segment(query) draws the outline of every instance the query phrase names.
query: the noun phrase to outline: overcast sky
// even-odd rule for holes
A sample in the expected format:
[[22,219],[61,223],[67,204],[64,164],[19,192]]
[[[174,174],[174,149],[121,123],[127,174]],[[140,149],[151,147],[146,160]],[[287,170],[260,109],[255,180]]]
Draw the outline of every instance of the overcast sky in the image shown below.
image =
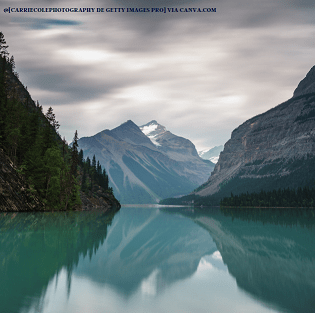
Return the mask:
[[[71,142],[76,129],[80,137],[89,136],[105,129],[112,129],[130,119],[140,126],[154,119],[175,134],[190,139],[200,149],[223,144],[229,139],[232,131],[246,120],[271,108],[291,98],[296,87],[315,63],[315,0],[213,0],[205,1],[171,0],[151,1],[147,0],[91,1],[34,1],[30,0],[12,1],[1,0],[0,24],[9,48],[9,53],[14,56],[21,81],[27,86],[32,98],[43,106],[45,113],[51,105],[59,122],[61,135]],[[93,8],[216,8],[216,12],[200,13],[118,13],[17,13],[4,13],[4,8],[87,8]]]

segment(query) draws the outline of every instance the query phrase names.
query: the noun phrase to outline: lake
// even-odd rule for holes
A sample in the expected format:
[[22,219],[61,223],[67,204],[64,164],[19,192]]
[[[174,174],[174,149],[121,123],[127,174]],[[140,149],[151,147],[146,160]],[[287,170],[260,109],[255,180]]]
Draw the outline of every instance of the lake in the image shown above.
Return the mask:
[[123,206],[118,213],[108,213],[100,211],[87,212],[13,213],[0,213],[0,312],[46,312],[70,313],[133,312],[173,313],[232,312],[297,312],[310,313],[315,311],[315,220],[313,211],[276,210],[203,208],[199,210],[187,207],[163,207],[151,205]]

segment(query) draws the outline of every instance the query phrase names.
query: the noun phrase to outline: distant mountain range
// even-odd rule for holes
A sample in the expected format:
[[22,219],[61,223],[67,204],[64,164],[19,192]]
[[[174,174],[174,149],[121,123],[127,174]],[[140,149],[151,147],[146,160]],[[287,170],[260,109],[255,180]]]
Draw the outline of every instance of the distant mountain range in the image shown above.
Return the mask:
[[195,194],[201,196],[217,195],[229,197],[232,191],[234,195],[243,192],[258,192],[262,190],[269,190],[283,188],[296,188],[306,186],[314,186],[315,180],[315,65],[299,84],[294,93],[292,98],[268,111],[246,121],[232,132],[231,139],[226,143],[213,172],[206,184],[202,185]]
[[223,145],[219,145],[221,146],[216,146],[212,148],[199,151],[198,152],[199,156],[204,159],[206,160],[210,160],[211,162],[216,164],[217,163],[219,158],[220,152],[222,152],[224,147]]
[[116,197],[123,203],[156,203],[162,198],[178,196],[191,192],[197,187],[207,180],[215,165],[210,161],[200,158],[193,143],[187,139],[175,135],[168,131],[154,120],[146,124],[139,127],[130,120],[111,130],[105,130],[91,137],[83,137],[78,141],[79,149],[83,150],[85,159],[87,157],[91,158],[95,155],[107,172],[110,184],[113,188]]

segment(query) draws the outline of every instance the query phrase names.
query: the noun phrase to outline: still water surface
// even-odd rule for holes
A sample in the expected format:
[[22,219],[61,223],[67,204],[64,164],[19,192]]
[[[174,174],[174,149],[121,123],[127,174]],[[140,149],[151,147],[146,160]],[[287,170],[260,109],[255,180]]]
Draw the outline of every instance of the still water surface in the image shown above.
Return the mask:
[[172,207],[126,206],[116,213],[90,212],[36,213],[0,213],[0,312],[46,312],[89,313],[114,312],[185,312],[189,313],[230,312],[315,312],[315,223],[313,214],[309,211],[298,213],[291,211],[282,212],[271,210],[267,212],[229,210],[221,211],[215,207],[197,211],[187,208]]

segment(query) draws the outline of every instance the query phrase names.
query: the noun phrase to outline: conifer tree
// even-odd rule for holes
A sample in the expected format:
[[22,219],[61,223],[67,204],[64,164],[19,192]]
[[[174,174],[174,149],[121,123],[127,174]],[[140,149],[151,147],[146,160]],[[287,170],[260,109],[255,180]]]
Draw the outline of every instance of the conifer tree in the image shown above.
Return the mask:
[[75,134],[73,140],[71,152],[71,174],[75,177],[76,177],[77,171],[77,167],[79,163],[78,143],[78,133],[76,129]]
[[55,113],[54,115],[53,110],[50,106],[45,115],[46,118],[46,122],[43,128],[42,141],[43,141],[42,145],[43,149],[42,151],[42,155],[44,155],[46,150],[56,145],[57,145],[55,135],[60,125],[59,124],[55,117]]
[[6,107],[7,99],[5,87],[5,74],[6,62],[8,53],[7,50],[8,46],[6,43],[3,33],[0,30],[0,59],[1,63],[0,80],[0,147],[4,145],[5,136],[4,131],[5,133],[5,121],[4,117],[6,114]]
[[53,112],[52,106],[51,108],[50,106],[46,114],[45,115],[45,116],[52,127],[57,131],[59,129],[60,125],[58,121],[57,121],[54,113]]
[[92,167],[96,173],[96,158],[94,153],[92,160]]
[[12,72],[15,73],[15,66],[16,68],[15,62],[13,54],[9,60],[9,63],[11,67]]
[[63,161],[60,154],[60,150],[56,147],[47,149],[44,157],[46,182],[45,183],[45,198],[47,205],[50,209],[60,209],[60,195],[61,191],[60,180],[60,172],[62,165]]
[[64,137],[62,141],[62,156],[65,161],[66,150],[67,144],[65,137]]
[[1,57],[5,59],[6,61],[8,54],[9,56],[8,50],[7,52],[8,44],[7,46],[6,41],[2,32],[0,30],[0,53]]
[[84,150],[80,149],[79,154],[78,158],[79,156],[79,164],[82,165],[83,165],[83,151]]
[[81,190],[84,191],[86,191],[87,188],[86,183],[87,176],[86,174],[86,170],[84,166],[83,171],[81,186]]
[[87,172],[90,173],[91,163],[90,159],[88,156],[86,159],[86,164]]

